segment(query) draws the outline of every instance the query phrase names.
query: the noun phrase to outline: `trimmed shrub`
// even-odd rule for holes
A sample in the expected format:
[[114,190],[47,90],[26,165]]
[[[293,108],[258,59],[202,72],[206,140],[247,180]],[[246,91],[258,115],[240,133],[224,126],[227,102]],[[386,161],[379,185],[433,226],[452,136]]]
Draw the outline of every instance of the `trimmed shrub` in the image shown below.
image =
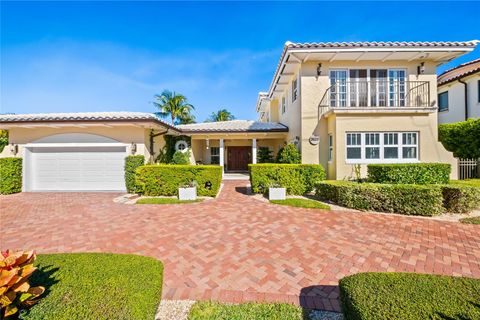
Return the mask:
[[325,171],[321,165],[311,164],[250,164],[249,167],[251,185],[253,193],[264,193],[268,192],[268,188],[273,185],[279,185],[286,188],[287,194],[300,195],[310,192],[314,190],[315,184],[325,179]]
[[22,158],[9,157],[7,158],[0,158],[0,194],[10,194],[17,193],[22,191]]
[[445,209],[449,212],[454,213],[467,213],[473,210],[480,208],[480,188],[472,186],[466,185],[458,185],[450,184],[445,186],[442,186],[442,190]]
[[434,275],[407,273],[360,273],[343,278],[339,282],[341,305],[342,311],[346,320],[381,320],[385,319],[396,320],[449,319],[480,319],[480,310],[478,302],[480,301],[480,279]]
[[179,186],[192,181],[197,181],[197,194],[200,196],[216,196],[220,187],[222,178],[222,170],[221,166],[209,165],[144,165],[136,169],[136,183],[138,187],[138,192],[148,196],[174,196],[178,195],[178,190]]
[[439,139],[447,150],[453,153],[455,157],[464,158],[480,158],[480,118],[475,119],[469,119],[465,121],[455,123],[443,124],[439,124]]
[[442,187],[434,185],[425,186],[421,185],[380,184],[350,182],[342,181],[326,181],[316,184],[317,191],[315,192],[320,199],[331,201],[339,205],[349,208],[361,210],[396,213],[410,215],[431,216],[440,214],[444,212],[442,193]]
[[368,170],[368,181],[375,183],[409,184],[444,184],[448,183],[451,170],[451,165],[442,163],[417,163],[413,164],[370,164],[367,166]]
[[294,164],[300,164],[301,162],[301,157],[300,153],[297,148],[293,143],[289,143],[281,149],[279,151],[277,155],[276,161],[277,163]]
[[138,190],[136,190],[135,175],[135,170],[139,167],[145,164],[145,157],[142,155],[130,155],[125,158],[125,180],[126,188],[128,193],[134,193]]
[[274,162],[273,153],[268,147],[259,147],[257,153],[257,162],[260,163],[272,163]]
[[182,165],[186,165],[190,164],[190,153],[188,150],[184,152],[178,151],[176,151],[173,156],[171,163],[173,164]]

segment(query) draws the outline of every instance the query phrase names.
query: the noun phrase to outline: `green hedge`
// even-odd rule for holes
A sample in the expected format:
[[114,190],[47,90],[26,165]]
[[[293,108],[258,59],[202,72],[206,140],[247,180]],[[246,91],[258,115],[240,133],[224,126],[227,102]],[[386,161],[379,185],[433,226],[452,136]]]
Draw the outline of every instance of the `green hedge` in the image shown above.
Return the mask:
[[[148,196],[171,196],[178,195],[178,190],[179,186],[192,181],[197,181],[197,194],[200,196],[216,196],[220,187],[222,178],[222,170],[221,166],[211,165],[146,165],[139,167],[136,171],[136,183],[138,188],[138,192]],[[210,182],[212,186],[209,190],[206,186],[206,182]]]
[[453,319],[480,319],[480,279],[408,273],[360,273],[340,279],[339,285],[342,311],[346,320],[381,320],[385,319],[396,320]]
[[439,139],[447,150],[453,153],[455,157],[462,158],[480,158],[480,118],[478,118],[454,123],[444,124],[440,124],[438,128],[439,135]]
[[452,165],[443,163],[417,163],[413,164],[368,164],[368,179],[370,182],[379,183],[410,184],[444,184],[448,183]]
[[145,157],[142,155],[130,155],[132,156],[127,156],[125,159],[125,181],[127,192],[131,193],[135,193],[137,190],[136,191],[135,174],[135,170],[139,167],[145,164]]
[[22,191],[22,158],[8,157],[10,158],[0,158],[0,194],[10,194],[17,193]]
[[474,186],[449,184],[442,187],[444,206],[448,212],[455,213],[467,213],[473,210],[480,208],[480,188]]
[[249,167],[251,185],[253,193],[264,193],[268,192],[268,188],[273,185],[279,185],[286,188],[287,194],[300,195],[313,191],[316,183],[326,178],[325,177],[325,171],[321,165],[311,164],[250,164]]
[[431,216],[440,214],[444,212],[442,193],[442,188],[439,186],[435,186],[388,184],[383,184],[361,183],[341,181],[326,181],[316,184],[317,195],[320,199],[331,201],[339,205],[349,208],[361,210],[397,213],[401,214],[412,215]]

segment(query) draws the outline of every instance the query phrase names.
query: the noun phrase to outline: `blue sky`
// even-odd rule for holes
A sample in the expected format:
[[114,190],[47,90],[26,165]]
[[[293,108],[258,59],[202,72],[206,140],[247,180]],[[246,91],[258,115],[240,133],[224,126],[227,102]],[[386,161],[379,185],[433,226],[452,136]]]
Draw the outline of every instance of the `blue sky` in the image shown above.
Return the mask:
[[[20,2],[1,1],[1,85],[0,112],[5,113],[104,111],[155,111],[152,103],[153,95],[167,89],[183,93],[195,107],[198,121],[203,121],[213,111],[226,107],[238,118],[255,119],[255,104],[258,92],[268,89],[284,43],[288,40],[296,42],[321,41],[450,41],[480,39],[478,17],[480,2],[297,2],[193,2]],[[450,63],[439,70],[480,57],[479,49]]]

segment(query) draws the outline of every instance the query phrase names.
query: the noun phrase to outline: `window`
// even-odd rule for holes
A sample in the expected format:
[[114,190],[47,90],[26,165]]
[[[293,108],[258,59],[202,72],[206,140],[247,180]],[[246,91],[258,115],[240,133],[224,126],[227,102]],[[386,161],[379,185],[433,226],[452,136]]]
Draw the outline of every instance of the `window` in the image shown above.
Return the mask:
[[210,150],[210,154],[211,158],[210,163],[218,165],[220,161],[220,151],[219,147],[211,147]]
[[398,148],[399,148],[398,141],[398,133],[384,133],[384,159],[398,159],[398,153],[399,155]]
[[402,157],[405,159],[416,159],[417,157],[417,133],[403,133],[402,136],[403,143],[402,152]]
[[283,96],[281,102],[282,115],[283,114],[284,114],[286,110],[286,98],[287,97]]
[[296,101],[297,97],[298,89],[298,81],[296,77],[292,82],[292,102]]
[[480,104],[480,80],[478,80],[477,83],[477,89],[478,101]]
[[448,100],[448,91],[444,92],[443,92],[439,94],[438,95],[438,101],[439,111],[446,111],[449,109]]
[[365,133],[365,158],[368,159],[379,159],[380,157],[380,134],[378,133]]
[[361,153],[361,144],[362,146],[361,139],[361,135],[363,134],[357,133],[348,133],[347,136],[347,159],[360,159],[362,158]]
[[328,161],[332,161],[333,159],[333,135],[331,134],[329,134],[328,137],[329,146]]
[[413,162],[418,160],[418,132],[364,132],[346,133],[346,163],[390,163]]

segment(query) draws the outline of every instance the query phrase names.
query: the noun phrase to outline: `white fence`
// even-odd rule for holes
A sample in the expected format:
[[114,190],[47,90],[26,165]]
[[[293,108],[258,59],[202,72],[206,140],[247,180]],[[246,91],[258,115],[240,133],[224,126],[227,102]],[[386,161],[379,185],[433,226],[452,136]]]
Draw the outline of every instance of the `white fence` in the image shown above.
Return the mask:
[[480,172],[479,167],[480,159],[459,159],[458,164],[459,168],[458,169],[459,179],[469,179],[476,178],[480,177]]

